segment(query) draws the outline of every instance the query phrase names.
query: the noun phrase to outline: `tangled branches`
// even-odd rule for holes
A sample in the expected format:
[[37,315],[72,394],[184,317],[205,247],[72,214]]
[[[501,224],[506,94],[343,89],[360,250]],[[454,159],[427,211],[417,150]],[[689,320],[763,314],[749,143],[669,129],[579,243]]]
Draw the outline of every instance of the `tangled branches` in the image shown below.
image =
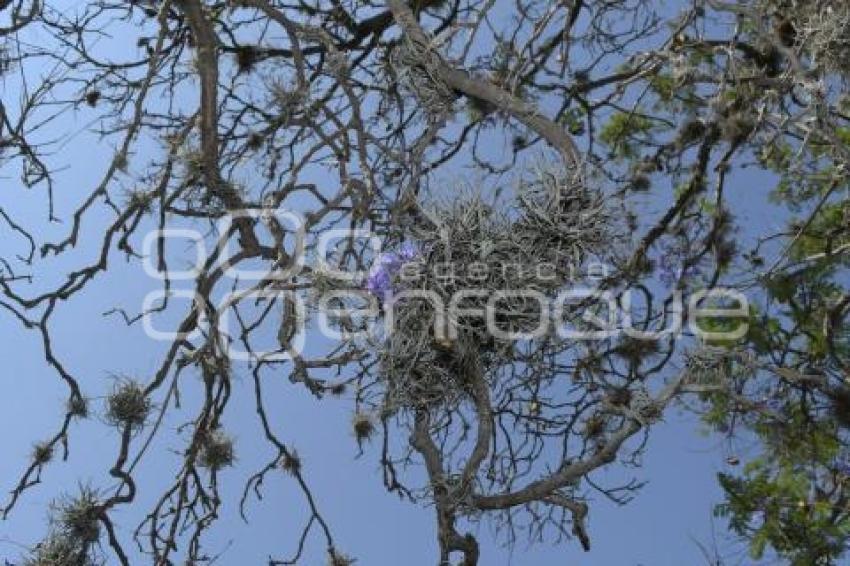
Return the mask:
[[77,497],[68,497],[53,504],[51,523],[51,530],[46,539],[22,562],[26,566],[95,566],[104,562],[96,556],[96,546],[101,537],[100,516],[102,511],[101,502],[94,490],[82,486]]
[[[379,354],[381,376],[388,389],[384,411],[439,405],[455,406],[469,391],[469,375],[481,375],[492,387],[502,369],[516,363],[535,364],[543,372],[542,360],[532,360],[515,348],[517,339],[496,338],[488,324],[495,324],[502,333],[517,336],[527,334],[540,326],[541,306],[530,294],[551,300],[571,276],[584,267],[590,257],[602,262],[613,255],[617,243],[616,226],[599,193],[578,184],[568,171],[540,165],[533,173],[533,179],[521,183],[514,208],[486,202],[482,195],[469,188],[443,202],[428,206],[427,220],[412,228],[412,241],[407,245],[418,251],[392,270],[392,281],[385,281],[380,291],[394,290],[387,308],[392,318],[388,335]],[[378,265],[378,274],[386,277],[386,265]],[[454,309],[474,314],[454,316]],[[492,321],[484,315],[493,306]],[[493,296],[501,296],[497,304],[490,303]]]
[[778,12],[777,31],[778,39],[786,46],[801,49],[810,55],[814,64],[822,66],[825,70],[846,75],[850,72],[847,62],[850,58],[850,9],[844,1],[815,2],[804,0],[795,0],[791,2],[779,2],[777,8]]
[[448,115],[457,96],[453,90],[440,76],[440,70],[445,64],[439,52],[430,44],[423,45],[406,35],[394,50],[392,55],[391,64],[399,84],[410,90],[424,107],[436,120]]
[[[829,80],[846,66],[847,8],[840,2],[713,2],[684,3],[676,16],[664,2],[461,2],[388,0],[386,7],[369,3],[184,0],[151,3],[99,0],[68,8],[21,0],[0,7],[0,155],[5,181],[44,192],[46,215],[33,214],[35,199],[14,196],[0,206],[0,229],[9,245],[0,256],[0,313],[33,334],[66,397],[54,431],[22,449],[28,458],[2,516],[76,455],[77,440],[98,417],[112,428],[112,451],[97,450],[105,489],[60,509],[32,563],[98,562],[94,547],[119,564],[213,561],[214,526],[230,510],[228,494],[249,467],[238,509],[243,519],[266,494],[294,488],[304,517],[292,553],[270,564],[313,563],[317,552],[335,565],[352,562],[340,549],[309,476],[317,464],[299,443],[318,427],[297,427],[289,401],[321,423],[330,397],[348,402],[346,430],[362,451],[378,446],[386,489],[435,508],[442,564],[460,552],[469,566],[479,561],[478,540],[462,531],[473,521],[493,519],[512,543],[523,530],[531,539],[576,537],[587,549],[590,500],[595,494],[625,503],[641,483],[606,485],[589,475],[619,459],[634,466],[645,445],[634,438],[663,421],[663,409],[683,392],[682,381],[711,381],[742,360],[709,350],[689,351],[673,338],[605,337],[587,344],[548,332],[525,339],[541,322],[540,301],[551,301],[594,260],[612,265],[591,287],[623,306],[627,287],[645,299],[627,321],[645,334],[668,321],[674,292],[657,287],[766,286],[792,310],[816,313],[786,334],[759,337],[759,354],[785,348],[771,367],[800,354],[796,332],[820,338],[813,347],[827,371],[841,372],[847,302],[835,281],[794,298],[799,270],[825,276],[846,256],[848,234],[836,203],[846,183],[846,117]],[[745,257],[730,195],[736,165],[755,158],[760,167],[787,174],[776,193],[807,215],[785,232],[764,234]],[[375,268],[365,285],[392,331],[367,338],[322,340],[303,319],[319,312],[320,297],[351,286],[322,272],[319,259],[346,273]],[[86,326],[65,327],[66,304],[108,298],[111,317],[150,334],[127,349],[137,356],[74,357],[64,343]],[[472,178],[480,186],[451,193],[434,189],[442,179],[460,186]],[[114,370],[139,377],[104,386],[96,377]],[[116,532],[110,521],[119,512],[137,527]],[[150,293],[140,306],[126,305],[124,292]],[[363,239],[383,241],[389,249],[381,260]],[[786,244],[771,267],[762,258],[780,241]],[[582,305],[570,305],[563,318],[579,323]],[[168,484],[139,480],[154,468]],[[455,112],[462,96],[474,112]],[[773,283],[784,270],[791,289]],[[303,399],[279,386],[303,387]],[[682,361],[688,376],[668,371]],[[405,471],[424,463],[426,476]],[[768,3],[782,8],[763,18]],[[351,333],[358,322],[340,322]]]

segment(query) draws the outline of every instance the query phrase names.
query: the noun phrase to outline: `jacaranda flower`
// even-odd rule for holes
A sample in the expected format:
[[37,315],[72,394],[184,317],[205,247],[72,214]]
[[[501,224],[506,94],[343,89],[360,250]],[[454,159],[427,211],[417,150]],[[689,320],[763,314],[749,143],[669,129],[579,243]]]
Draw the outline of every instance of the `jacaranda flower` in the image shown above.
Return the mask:
[[418,256],[419,252],[414,244],[406,242],[395,252],[389,252],[380,254],[376,259],[365,283],[365,289],[379,298],[384,299],[393,292],[392,280],[394,276],[401,268],[406,263],[413,260]]

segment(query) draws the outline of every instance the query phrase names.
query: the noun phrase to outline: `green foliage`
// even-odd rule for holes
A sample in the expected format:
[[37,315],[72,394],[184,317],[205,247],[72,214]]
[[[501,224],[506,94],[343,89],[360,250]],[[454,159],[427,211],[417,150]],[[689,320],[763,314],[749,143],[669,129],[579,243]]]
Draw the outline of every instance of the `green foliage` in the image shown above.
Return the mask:
[[850,516],[845,488],[849,479],[843,469],[835,469],[832,463],[843,456],[836,438],[836,426],[830,418],[813,423],[802,405],[782,407],[783,422],[763,420],[756,423],[755,430],[769,451],[747,464],[739,477],[724,472],[718,475],[727,500],[716,508],[717,516],[727,518],[732,531],[748,539],[751,558],[762,559],[768,546],[789,564],[803,566],[832,563],[844,555],[850,530]]
[[[835,202],[823,206],[819,212],[800,233],[800,237],[795,242],[791,249],[791,257],[798,261],[817,254],[822,254],[850,243],[850,231],[847,227],[849,204],[842,202]],[[848,254],[838,254],[833,260],[848,266]]]
[[676,81],[670,74],[658,74],[653,77],[650,82],[650,86],[658,95],[662,102],[668,102],[672,100],[676,93]]
[[641,137],[653,132],[655,128],[653,121],[641,115],[632,113],[619,113],[611,116],[599,133],[599,138],[610,150],[615,157],[624,158],[635,158],[638,154],[637,145]]

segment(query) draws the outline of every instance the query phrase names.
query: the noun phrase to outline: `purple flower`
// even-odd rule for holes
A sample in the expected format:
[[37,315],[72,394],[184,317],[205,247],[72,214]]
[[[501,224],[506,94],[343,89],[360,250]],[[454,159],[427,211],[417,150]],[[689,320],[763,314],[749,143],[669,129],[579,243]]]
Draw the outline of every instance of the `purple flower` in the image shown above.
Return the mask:
[[413,243],[409,242],[405,242],[401,247],[398,253],[398,257],[404,262],[410,261],[416,258],[419,254],[419,250]]
[[414,259],[419,255],[419,251],[413,243],[405,242],[397,252],[389,252],[380,254],[376,259],[365,282],[365,287],[367,291],[382,299],[386,299],[387,295],[391,294],[393,290],[392,278],[399,271],[404,264]]
[[391,292],[392,288],[391,274],[386,270],[384,265],[379,264],[377,269],[373,268],[370,272],[366,280],[365,287],[367,291],[380,298],[384,298]]

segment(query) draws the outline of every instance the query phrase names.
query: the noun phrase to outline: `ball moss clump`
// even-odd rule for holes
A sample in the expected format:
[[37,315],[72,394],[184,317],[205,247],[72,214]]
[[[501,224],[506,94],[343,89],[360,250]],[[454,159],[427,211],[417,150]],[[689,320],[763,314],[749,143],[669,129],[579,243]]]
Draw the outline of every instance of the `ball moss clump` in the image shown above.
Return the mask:
[[99,517],[102,510],[101,504],[95,491],[86,487],[82,487],[78,496],[65,498],[54,505],[54,519],[56,532],[60,533],[66,538],[72,541],[76,541],[85,545],[96,543],[100,537],[100,530]]
[[12,55],[5,45],[0,44],[0,76],[1,76],[10,70],[12,66]]
[[300,89],[294,89],[285,84],[277,83],[272,86],[273,103],[281,114],[281,122],[285,122],[295,115],[309,109],[304,107],[304,103],[308,98],[308,94]]
[[86,104],[91,107],[96,107],[101,97],[100,91],[96,90],[91,90],[85,93],[85,98]]
[[235,58],[238,71],[242,73],[247,73],[252,71],[260,58],[260,53],[256,47],[251,45],[243,45],[237,47],[235,50]]
[[151,404],[142,386],[137,381],[126,379],[118,383],[107,399],[107,421],[116,426],[129,426],[133,428],[143,428],[151,408]]
[[300,472],[302,463],[296,450],[290,448],[281,458],[280,463],[281,469],[294,476]]
[[639,192],[645,192],[650,190],[651,186],[651,178],[647,175],[640,173],[633,175],[630,181],[630,187],[632,191]]
[[205,435],[200,447],[199,461],[200,465],[213,471],[217,471],[230,466],[235,462],[235,451],[233,439],[222,430],[218,429]]
[[22,560],[21,566],[95,566],[96,562],[90,558],[86,547],[60,534],[52,534],[31,551],[30,555]]
[[246,143],[246,147],[252,151],[256,151],[260,149],[267,138],[262,133],[256,132],[252,132],[247,136]]
[[32,452],[32,460],[38,465],[43,465],[48,463],[52,460],[54,453],[52,444],[48,442],[41,442],[34,445]]
[[[540,159],[530,168],[517,187],[519,217],[513,224],[522,253],[529,257],[527,261],[539,263],[550,262],[560,266],[565,265],[577,266],[582,264],[592,255],[608,255],[619,238],[615,228],[617,224],[603,193],[590,185],[582,173],[547,159]],[[568,272],[557,275],[570,276]]]
[[369,440],[374,434],[376,429],[372,418],[368,413],[362,412],[356,412],[352,418],[352,427],[356,440],[360,443]]
[[822,66],[827,70],[844,74],[850,73],[850,5],[844,0],[828,0],[824,2],[800,2],[791,19],[798,35],[811,52],[814,62]]
[[[526,171],[518,182],[513,203],[490,202],[476,187],[461,187],[449,197],[424,203],[422,220],[411,226],[402,247],[375,261],[379,272],[370,275],[371,291],[383,301],[385,316],[391,318],[377,350],[379,376],[386,389],[384,405],[390,409],[407,408],[452,407],[468,398],[479,377],[491,383],[511,365],[538,363],[522,351],[521,334],[533,332],[541,326],[543,310],[537,300],[529,298],[529,293],[552,300],[590,259],[607,259],[617,245],[616,222],[601,192],[588,187],[576,172],[550,161],[540,161]],[[439,305],[449,305],[461,296],[458,306],[467,313],[490,313],[487,317],[480,314],[447,314]],[[387,264],[398,269],[380,271]]]
[[81,487],[77,496],[65,496],[51,503],[50,527],[47,537],[32,550],[21,562],[21,566],[93,566],[102,564],[102,560],[96,559],[92,551],[97,548],[101,535],[99,519],[103,510],[103,506],[96,492],[89,487]]
[[685,353],[685,367],[688,383],[696,385],[711,385],[715,386],[727,382],[731,376],[733,361],[731,352],[723,348],[703,345],[693,350]]
[[[422,107],[431,114],[440,115],[450,111],[456,96],[451,86],[441,79],[440,70],[444,62],[437,51],[418,44],[405,36],[403,40],[396,47],[391,55],[390,64],[394,70],[395,80],[414,96]],[[471,97],[470,101],[478,100]]]
[[338,382],[333,384],[328,387],[330,394],[336,397],[340,397],[344,395],[347,391],[347,387],[346,383],[342,382]]
[[595,413],[588,418],[585,422],[582,432],[583,437],[588,440],[597,438],[605,432],[607,424],[605,417],[601,414]]
[[82,419],[86,418],[88,415],[88,403],[86,399],[80,395],[73,394],[69,399],[67,403],[66,410],[71,416]]
[[771,25],[767,32],[766,40],[787,49],[803,53],[805,58],[821,70],[832,73],[846,74],[850,73],[850,4],[843,0],[762,0],[757,10],[764,14],[770,14]]
[[694,118],[685,122],[679,131],[676,143],[678,147],[682,148],[701,139],[706,131],[706,124],[699,119]]
[[721,137],[725,140],[732,143],[738,143],[747,139],[755,129],[756,125],[752,117],[743,112],[734,112],[720,121],[720,129]]
[[328,566],[350,566],[354,564],[356,560],[332,548],[328,552]]

